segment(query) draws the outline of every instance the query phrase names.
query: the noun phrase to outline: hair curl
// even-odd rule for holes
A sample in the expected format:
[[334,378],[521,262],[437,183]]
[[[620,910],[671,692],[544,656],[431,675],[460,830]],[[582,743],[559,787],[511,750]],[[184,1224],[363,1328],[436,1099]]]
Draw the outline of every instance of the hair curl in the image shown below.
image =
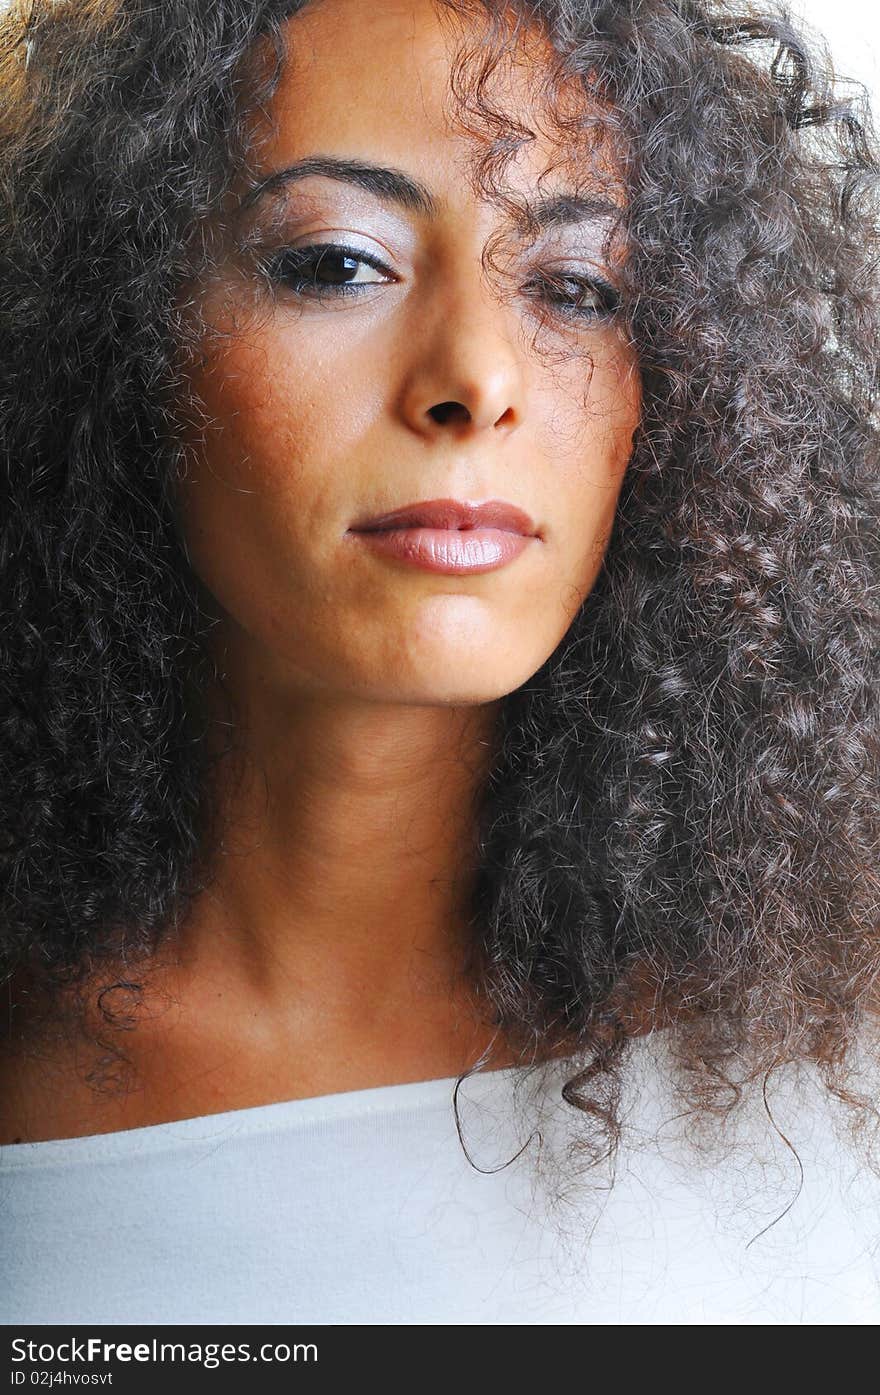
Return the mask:
[[[500,1027],[527,1050],[565,1041],[584,1055],[563,1093],[613,1139],[626,1050],[645,1026],[663,1025],[702,1108],[729,1106],[731,1081],[796,1059],[817,1062],[833,1089],[857,1029],[879,1002],[878,587],[878,149],[864,90],[842,97],[827,55],[780,6],[710,0],[519,0],[519,19],[543,27],[559,60],[547,90],[572,74],[590,81],[625,152],[627,256],[620,310],[639,353],[644,406],[602,571],[561,644],[536,675],[502,701],[497,758],[480,798],[472,973]],[[173,427],[175,291],[208,254],[196,237],[248,160],[247,112],[270,97],[279,67],[250,62],[257,51],[283,56],[283,22],[301,6],[289,0],[16,0],[0,22],[0,454],[0,972],[27,971],[55,997],[103,962],[145,962],[179,923],[202,882],[212,835],[206,728],[197,697],[213,678],[199,589],[175,529],[171,486],[179,451]],[[461,101],[495,130],[494,151],[510,150],[510,123],[484,99],[491,57],[458,70]],[[503,7],[473,0],[497,41]]]

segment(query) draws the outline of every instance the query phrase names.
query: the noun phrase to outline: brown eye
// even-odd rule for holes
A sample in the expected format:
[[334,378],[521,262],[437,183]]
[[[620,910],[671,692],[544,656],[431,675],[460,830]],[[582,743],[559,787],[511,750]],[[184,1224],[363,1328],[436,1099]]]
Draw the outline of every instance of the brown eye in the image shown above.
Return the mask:
[[[297,295],[318,297],[357,293],[365,286],[386,284],[392,275],[382,263],[362,250],[335,244],[318,244],[309,246],[285,249],[270,260],[265,270],[273,281],[283,285]],[[363,268],[387,274],[379,277],[363,277]]]
[[586,276],[573,272],[553,271],[542,275],[527,287],[530,295],[550,303],[553,308],[569,316],[588,319],[606,318],[613,314],[620,304],[620,295],[610,283],[594,275]]

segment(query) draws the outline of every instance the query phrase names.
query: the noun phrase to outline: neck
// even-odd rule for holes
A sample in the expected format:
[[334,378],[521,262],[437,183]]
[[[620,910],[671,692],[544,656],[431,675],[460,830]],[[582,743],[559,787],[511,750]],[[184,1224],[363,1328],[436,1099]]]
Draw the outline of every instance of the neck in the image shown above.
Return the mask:
[[292,1041],[326,1038],[357,1043],[449,1034],[451,1018],[473,1020],[471,988],[461,975],[471,941],[470,902],[475,874],[476,799],[488,775],[499,704],[464,707],[385,703],[270,683],[249,664],[236,663],[234,684],[223,678],[236,713],[236,753],[220,758],[214,770],[212,798],[222,830],[210,855],[208,889],[196,899],[178,936],[178,984],[228,1004],[246,1005],[251,1017]]

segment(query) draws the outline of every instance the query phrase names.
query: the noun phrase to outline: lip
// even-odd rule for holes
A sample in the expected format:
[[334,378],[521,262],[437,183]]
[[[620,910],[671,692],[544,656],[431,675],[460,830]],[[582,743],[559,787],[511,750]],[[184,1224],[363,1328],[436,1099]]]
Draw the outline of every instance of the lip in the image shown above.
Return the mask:
[[420,527],[395,527],[374,529],[349,533],[352,542],[416,568],[430,572],[457,575],[489,572],[504,566],[536,543],[537,537],[498,528],[443,529]]
[[471,503],[446,498],[414,502],[384,514],[359,520],[350,527],[349,531],[359,533],[411,528],[456,531],[488,529],[531,537],[539,537],[539,529],[526,512],[507,501],[495,499],[480,503]]

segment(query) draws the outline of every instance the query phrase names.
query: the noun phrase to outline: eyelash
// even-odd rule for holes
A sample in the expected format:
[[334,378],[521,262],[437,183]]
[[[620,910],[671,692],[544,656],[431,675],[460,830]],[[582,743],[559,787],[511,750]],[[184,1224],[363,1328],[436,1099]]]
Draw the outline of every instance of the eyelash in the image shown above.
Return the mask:
[[[379,259],[359,249],[339,244],[321,243],[298,248],[285,249],[271,258],[265,269],[272,282],[282,284],[294,294],[304,299],[324,300],[347,296],[357,296],[365,289],[381,283],[320,283],[315,276],[324,257],[341,257],[361,263],[388,275],[390,271]],[[617,310],[621,295],[603,278],[561,275],[540,278],[530,285],[544,285],[544,297],[564,316],[577,319],[607,319]],[[562,297],[547,295],[546,289],[574,282],[583,289],[594,292],[599,303],[597,307],[581,308]],[[535,298],[542,298],[540,291]]]

